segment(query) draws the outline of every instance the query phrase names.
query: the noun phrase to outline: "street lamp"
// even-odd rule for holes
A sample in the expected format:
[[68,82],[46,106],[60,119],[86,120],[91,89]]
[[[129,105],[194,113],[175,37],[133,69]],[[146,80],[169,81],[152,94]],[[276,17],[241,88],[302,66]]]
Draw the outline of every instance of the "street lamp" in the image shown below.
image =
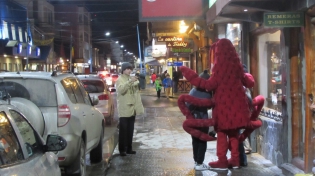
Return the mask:
[[106,32],[106,34],[104,35],[109,36],[110,34],[110,32]]

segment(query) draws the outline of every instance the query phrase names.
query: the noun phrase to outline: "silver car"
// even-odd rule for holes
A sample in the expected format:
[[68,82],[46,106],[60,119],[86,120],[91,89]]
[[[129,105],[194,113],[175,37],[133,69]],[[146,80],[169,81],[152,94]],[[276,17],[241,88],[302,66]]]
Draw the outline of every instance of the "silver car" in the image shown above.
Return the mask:
[[[98,103],[98,97],[94,96],[90,97],[80,80],[74,75],[70,73],[51,72],[4,72],[0,74],[0,99],[6,98],[7,93],[12,96],[11,103],[18,107],[23,112],[34,127],[45,140],[49,134],[58,134],[67,140],[67,147],[62,151],[58,152],[58,156],[59,166],[63,168],[66,174],[86,175],[85,155],[90,153],[90,159],[93,164],[102,161],[102,141],[104,133],[105,123],[103,115],[95,107]],[[34,115],[26,115],[31,111]]]
[[57,155],[52,151],[61,151],[66,147],[67,143],[63,138],[57,135],[48,135],[47,138],[46,145],[41,137],[21,112],[14,106],[2,101],[0,103],[0,175],[30,176],[60,176],[61,172],[59,167]]

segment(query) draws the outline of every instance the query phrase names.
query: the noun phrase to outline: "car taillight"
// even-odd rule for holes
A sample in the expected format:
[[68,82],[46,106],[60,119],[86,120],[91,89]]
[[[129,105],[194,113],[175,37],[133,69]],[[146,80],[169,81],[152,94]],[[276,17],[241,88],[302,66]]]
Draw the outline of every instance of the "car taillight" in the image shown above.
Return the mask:
[[69,109],[68,105],[62,105],[58,106],[58,127],[60,127],[64,126],[69,122],[71,115],[70,109]]
[[104,95],[100,95],[98,96],[99,100],[109,100],[109,96],[106,94],[102,94]]

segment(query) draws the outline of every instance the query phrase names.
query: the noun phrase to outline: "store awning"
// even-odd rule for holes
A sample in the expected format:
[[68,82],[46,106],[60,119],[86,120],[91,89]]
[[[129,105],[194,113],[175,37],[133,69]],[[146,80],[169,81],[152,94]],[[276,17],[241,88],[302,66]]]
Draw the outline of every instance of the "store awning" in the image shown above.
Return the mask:
[[161,66],[162,64],[157,61],[159,60],[152,60],[154,61],[150,61],[146,63],[148,66]]
[[266,0],[245,0],[247,1],[241,0],[217,0],[209,9],[206,13],[206,21],[208,25],[212,24],[223,23],[230,23],[244,21],[262,23],[263,21],[263,16],[264,12],[275,12],[280,11],[284,4],[283,4],[282,0],[272,0],[274,1]]

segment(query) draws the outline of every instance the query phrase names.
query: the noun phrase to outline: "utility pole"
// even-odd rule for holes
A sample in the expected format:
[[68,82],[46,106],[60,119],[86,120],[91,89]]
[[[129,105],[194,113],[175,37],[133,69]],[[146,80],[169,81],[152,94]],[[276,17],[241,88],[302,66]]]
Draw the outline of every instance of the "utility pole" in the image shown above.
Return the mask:
[[69,69],[71,73],[72,71],[72,31],[71,29],[70,43],[70,60],[69,58],[70,62],[70,68]]
[[137,29],[138,43],[139,54],[140,60],[140,69],[142,73],[142,64],[143,62],[141,54],[140,38],[139,33],[139,28],[137,23]]

